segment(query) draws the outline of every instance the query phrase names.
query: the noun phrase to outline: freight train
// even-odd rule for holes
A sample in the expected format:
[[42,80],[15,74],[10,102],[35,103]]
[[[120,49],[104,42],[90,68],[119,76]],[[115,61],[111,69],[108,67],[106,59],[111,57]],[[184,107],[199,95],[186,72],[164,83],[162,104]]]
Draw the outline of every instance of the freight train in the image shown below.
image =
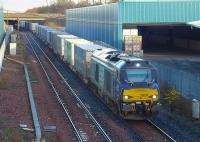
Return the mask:
[[133,56],[117,50],[112,48],[108,48],[97,44],[93,42],[82,39],[78,37],[65,32],[61,32],[51,28],[45,26],[34,24],[35,26],[33,32],[51,48],[53,52],[57,54],[61,57],[63,61],[67,63],[73,71],[77,73],[85,83],[95,90],[97,95],[109,106],[113,106],[121,116],[125,119],[134,119],[136,115],[152,115],[153,110],[156,110],[159,99],[159,88],[158,81],[156,73],[156,69],[147,61],[143,59],[139,58]]

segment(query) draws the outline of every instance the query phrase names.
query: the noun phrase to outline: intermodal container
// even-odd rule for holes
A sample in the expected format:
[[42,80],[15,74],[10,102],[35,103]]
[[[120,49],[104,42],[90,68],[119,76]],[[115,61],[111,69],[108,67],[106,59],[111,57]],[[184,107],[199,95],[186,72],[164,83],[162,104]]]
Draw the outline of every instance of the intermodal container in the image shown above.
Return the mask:
[[68,34],[66,35],[59,35],[57,36],[57,40],[56,44],[57,48],[56,46],[59,55],[63,57],[64,55],[64,40],[67,39],[72,39],[73,37],[73,39],[77,38],[75,39],[79,38],[73,35]]
[[52,29],[48,28],[50,29],[46,29],[45,33],[46,37],[46,40],[47,44],[50,44],[50,34],[51,32],[56,31],[56,29]]
[[36,25],[38,25],[38,23],[30,23],[29,27],[30,25],[29,30],[34,31],[36,30]]
[[65,39],[65,43],[63,44],[65,44],[64,49],[64,61],[65,59],[67,63],[69,63],[73,68],[74,64],[74,45],[79,44],[92,44],[94,43],[87,40],[83,39],[78,38],[80,39]]
[[95,50],[100,50],[104,48],[105,48],[105,47],[97,45],[98,44],[88,44],[90,45],[77,44],[76,46],[75,44],[74,51],[74,66],[75,70],[79,72],[79,74],[84,78],[82,79],[87,80],[88,78],[89,71],[90,67],[91,58],[92,54]]
[[50,45],[53,50],[55,54],[58,54],[58,49],[57,51],[56,44],[57,36],[60,35],[65,35],[66,33],[58,31],[57,32],[53,32],[51,38]]

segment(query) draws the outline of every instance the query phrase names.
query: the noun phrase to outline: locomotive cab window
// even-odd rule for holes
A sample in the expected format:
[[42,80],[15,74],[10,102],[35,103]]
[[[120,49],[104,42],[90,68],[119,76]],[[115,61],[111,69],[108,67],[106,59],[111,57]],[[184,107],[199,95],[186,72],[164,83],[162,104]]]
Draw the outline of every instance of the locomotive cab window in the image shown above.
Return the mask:
[[112,83],[112,76],[110,72],[105,69],[105,84],[106,90],[110,93],[111,93]]
[[97,63],[96,66],[95,75],[95,79],[98,83],[99,81],[99,67]]

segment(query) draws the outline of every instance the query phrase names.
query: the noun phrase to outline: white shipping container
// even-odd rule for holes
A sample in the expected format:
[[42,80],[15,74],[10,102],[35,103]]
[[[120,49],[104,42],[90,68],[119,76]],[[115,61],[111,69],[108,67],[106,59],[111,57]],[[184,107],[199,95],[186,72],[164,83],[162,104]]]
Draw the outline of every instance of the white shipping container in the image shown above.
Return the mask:
[[46,27],[42,27],[41,30],[41,38],[45,43],[46,41],[46,32],[45,31],[49,28],[45,26]]
[[44,29],[49,28],[46,26],[40,25],[39,28],[39,36],[41,40],[44,40]]
[[54,53],[58,54],[58,50],[56,44],[57,40],[57,36],[60,35],[65,35],[67,34],[59,31],[55,32],[53,32],[51,38],[50,45],[54,52]]
[[57,38],[57,45],[56,43],[58,53],[60,56],[64,56],[64,40],[66,39],[70,39],[74,38],[72,39],[77,38],[79,37],[72,35],[68,34],[66,35],[58,35]]
[[87,80],[89,76],[89,72],[91,59],[92,53],[96,50],[102,49],[105,47],[95,44],[91,44],[87,45],[89,44],[82,45],[84,44],[77,44],[79,45],[75,45],[74,52],[74,67],[79,73],[83,78],[85,81],[85,79]]
[[35,31],[36,29],[36,25],[38,25],[38,23],[31,23],[30,25],[30,29],[31,31]]
[[51,32],[56,31],[55,29],[46,29],[45,33],[46,39],[47,44],[50,44],[50,36]]
[[64,60],[72,66],[74,66],[74,45],[77,44],[92,44],[94,43],[87,40],[83,39],[76,38],[78,39],[65,39],[64,48]]
[[47,41],[47,31],[51,28],[47,27],[43,29],[43,39],[46,44]]

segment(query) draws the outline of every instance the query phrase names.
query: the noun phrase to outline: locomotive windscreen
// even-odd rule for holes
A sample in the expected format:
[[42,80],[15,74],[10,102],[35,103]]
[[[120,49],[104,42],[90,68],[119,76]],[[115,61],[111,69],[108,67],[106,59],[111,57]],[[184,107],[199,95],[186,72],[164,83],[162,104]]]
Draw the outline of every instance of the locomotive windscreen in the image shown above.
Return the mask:
[[129,82],[152,82],[153,79],[154,81],[154,75],[152,73],[151,69],[137,68],[138,69],[134,68],[128,68],[126,69],[122,69],[120,72],[120,78],[122,81]]

